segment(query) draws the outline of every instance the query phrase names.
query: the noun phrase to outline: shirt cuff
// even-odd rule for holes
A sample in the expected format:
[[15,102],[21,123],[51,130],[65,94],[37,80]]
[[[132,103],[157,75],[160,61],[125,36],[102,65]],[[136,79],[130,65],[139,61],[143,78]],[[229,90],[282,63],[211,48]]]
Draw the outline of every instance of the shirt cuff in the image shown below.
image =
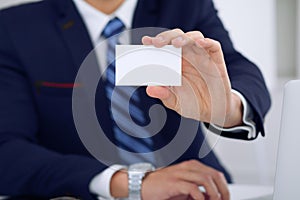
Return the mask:
[[90,183],[89,188],[91,193],[92,193],[99,196],[101,200],[101,197],[105,199],[115,199],[111,196],[110,191],[110,184],[112,176],[118,171],[122,170],[123,169],[127,169],[127,166],[121,165],[113,165],[111,166],[99,174],[94,177]]
[[243,115],[242,120],[244,124],[244,125],[234,127],[230,128],[224,128],[214,124],[209,124],[214,128],[210,130],[214,130],[214,129],[218,132],[223,131],[221,132],[226,132],[237,133],[237,134],[242,131],[246,131],[248,134],[248,139],[256,138],[256,128],[255,123],[253,120],[254,113],[251,107],[243,96],[242,94],[235,90],[232,90],[232,92],[236,94],[241,100],[243,107]]

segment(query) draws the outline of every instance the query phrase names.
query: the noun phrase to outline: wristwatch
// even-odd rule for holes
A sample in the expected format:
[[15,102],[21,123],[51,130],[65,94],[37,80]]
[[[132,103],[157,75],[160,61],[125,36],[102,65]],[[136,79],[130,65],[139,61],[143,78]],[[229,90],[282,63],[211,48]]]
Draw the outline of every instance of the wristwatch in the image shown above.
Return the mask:
[[128,175],[129,185],[128,183],[129,191],[129,200],[141,200],[141,191],[142,181],[146,174],[147,173],[155,170],[154,166],[152,164],[148,163],[137,163],[129,166],[128,171]]

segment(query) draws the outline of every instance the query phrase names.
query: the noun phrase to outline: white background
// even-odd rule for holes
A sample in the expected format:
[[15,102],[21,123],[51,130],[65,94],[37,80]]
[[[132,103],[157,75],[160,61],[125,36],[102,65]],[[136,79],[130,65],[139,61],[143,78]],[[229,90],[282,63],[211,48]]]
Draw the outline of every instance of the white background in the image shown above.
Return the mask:
[[297,10],[298,0],[248,0],[214,0],[225,25],[230,32],[235,45],[242,53],[259,65],[264,75],[272,97],[272,106],[265,123],[266,127],[266,137],[249,143],[229,140],[221,140],[217,145],[216,150],[226,166],[228,166],[233,174],[235,181],[239,183],[255,183],[272,185],[275,173],[278,140],[279,136],[283,85],[288,80],[297,78],[297,71],[299,74],[297,56],[300,52],[295,50],[297,50],[297,18],[298,14]]
[[[298,26],[296,22],[300,22],[297,18],[297,14],[298,4],[297,0],[215,0],[216,7],[219,9],[219,13],[227,29],[229,30],[236,48],[249,58],[259,65],[265,77],[273,98],[273,103],[272,108],[266,119],[266,133],[267,137],[259,139],[253,142],[234,141],[226,139],[220,140],[216,147],[216,151],[223,162],[230,170],[233,175],[234,179],[237,183],[246,183],[273,184],[279,131],[283,83],[290,79],[297,78],[297,75],[300,71],[297,66],[298,61],[297,58],[300,57],[300,51],[295,51],[299,48],[297,37]],[[0,0],[0,7],[5,7],[11,4],[21,2],[25,2],[25,0]]]

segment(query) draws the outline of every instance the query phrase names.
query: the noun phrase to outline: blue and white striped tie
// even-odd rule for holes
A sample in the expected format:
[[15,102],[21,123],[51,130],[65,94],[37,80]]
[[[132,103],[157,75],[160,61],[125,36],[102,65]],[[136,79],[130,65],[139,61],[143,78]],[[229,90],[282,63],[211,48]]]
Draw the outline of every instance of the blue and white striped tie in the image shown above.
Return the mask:
[[[125,28],[123,23],[117,17],[109,21],[101,35],[107,39],[107,60],[108,66],[106,72],[105,89],[107,98],[111,103],[112,109],[110,109],[110,113],[113,120],[113,130],[116,142],[117,145],[121,148],[128,151],[138,153],[147,153],[153,151],[153,142],[148,132],[144,129],[139,129],[136,134],[129,122],[132,120],[140,126],[145,126],[147,123],[146,116],[142,106],[141,100],[138,94],[135,90],[137,88],[126,86],[128,87],[121,86],[115,87],[115,47],[118,43],[118,36],[113,36],[122,32]],[[139,156],[139,154],[129,155],[119,151],[121,159],[125,162],[122,164],[130,164],[140,162],[148,162],[155,163],[154,155],[146,158]],[[127,105],[130,99],[129,108],[130,116],[128,113],[128,108],[124,106]]]

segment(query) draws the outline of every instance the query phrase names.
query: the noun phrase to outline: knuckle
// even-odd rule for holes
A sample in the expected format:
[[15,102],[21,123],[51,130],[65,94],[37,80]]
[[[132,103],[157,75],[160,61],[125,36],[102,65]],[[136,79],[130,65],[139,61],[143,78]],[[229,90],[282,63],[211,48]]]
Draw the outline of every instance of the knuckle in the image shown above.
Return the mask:
[[182,29],[176,28],[172,30],[179,33],[183,33],[181,34],[185,33],[181,30]]
[[189,169],[198,165],[201,164],[199,161],[195,160],[187,160],[189,161],[185,161],[180,164],[181,168],[184,169]]
[[188,161],[191,166],[194,166],[199,164],[200,163],[196,160],[194,159],[189,161]]
[[203,36],[203,33],[199,31],[190,31],[185,33],[188,35],[192,35],[199,36]]
[[215,179],[220,180],[224,179],[224,177],[225,177],[223,173],[218,171],[213,172],[214,174],[213,175]]
[[203,33],[199,31],[197,31],[196,34],[200,37],[204,37]]
[[182,162],[179,166],[181,167],[179,168],[186,169],[187,169],[189,165],[188,161],[186,161]]
[[204,184],[208,184],[211,183],[212,179],[212,177],[210,175],[206,174],[205,173],[202,177],[202,178],[204,182]]
[[221,43],[219,41],[215,41],[216,46],[220,48],[221,47]]

